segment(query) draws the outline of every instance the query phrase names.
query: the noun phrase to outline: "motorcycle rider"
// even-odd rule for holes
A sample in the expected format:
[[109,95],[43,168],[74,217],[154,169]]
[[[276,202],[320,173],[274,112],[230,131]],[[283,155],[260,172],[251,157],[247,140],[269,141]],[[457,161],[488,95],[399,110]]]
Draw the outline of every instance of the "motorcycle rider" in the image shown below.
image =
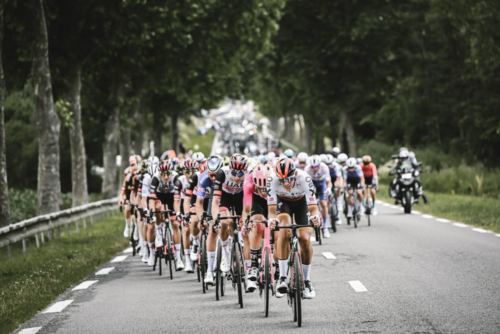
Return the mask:
[[[409,165],[415,170],[419,172],[421,171],[420,164],[415,163],[413,162],[417,160],[410,159],[410,152],[406,149],[402,149],[399,153],[396,167],[389,172],[389,175],[394,175],[398,173],[402,169],[404,165]],[[398,192],[399,190],[397,186],[397,176],[391,183],[389,190],[390,190],[390,196],[395,199],[395,203],[398,205],[400,201]],[[414,195],[416,199],[416,203],[418,203],[419,196],[423,196],[423,191],[421,183],[417,173],[415,176],[416,181],[415,182],[415,193]],[[427,201],[424,195],[424,202],[428,202]]]

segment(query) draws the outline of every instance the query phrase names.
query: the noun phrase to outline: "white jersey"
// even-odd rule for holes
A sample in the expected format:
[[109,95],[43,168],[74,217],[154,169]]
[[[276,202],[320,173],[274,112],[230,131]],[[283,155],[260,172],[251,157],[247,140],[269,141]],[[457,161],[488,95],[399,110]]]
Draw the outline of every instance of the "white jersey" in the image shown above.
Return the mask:
[[314,170],[310,165],[306,166],[305,170],[304,171],[309,174],[309,175],[312,179],[313,182],[320,182],[326,180],[331,180],[330,173],[329,169],[327,165],[321,162],[318,170]]
[[234,182],[232,177],[230,168],[228,166],[224,166],[218,171],[216,175],[216,179],[213,186],[214,193],[221,190],[226,193],[234,195],[234,194],[238,194],[242,192],[244,183],[245,177],[243,177],[241,182],[238,184]]
[[313,205],[317,204],[315,193],[315,187],[310,176],[305,172],[301,170],[297,170],[297,174],[296,179],[294,185],[290,191],[286,190],[283,185],[279,182],[279,178],[275,175],[273,175],[268,178],[268,194],[267,199],[268,205],[277,205],[278,197],[284,200],[289,200],[294,201],[306,196],[307,205]]
[[144,197],[149,197],[150,193],[150,189],[152,178],[152,177],[149,173],[145,173],[142,178],[142,186],[141,195]]
[[181,199],[184,199],[186,195],[186,191],[187,191],[190,185],[189,181],[184,174],[178,177],[179,180],[182,184]]

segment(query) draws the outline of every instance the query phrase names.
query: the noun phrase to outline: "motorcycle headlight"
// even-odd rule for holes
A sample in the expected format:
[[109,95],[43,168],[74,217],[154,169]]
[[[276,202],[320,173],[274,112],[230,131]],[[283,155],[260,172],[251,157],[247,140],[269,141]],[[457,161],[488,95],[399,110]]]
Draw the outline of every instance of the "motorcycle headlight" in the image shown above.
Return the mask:
[[414,175],[417,176],[419,175],[419,171],[418,170],[414,172]]

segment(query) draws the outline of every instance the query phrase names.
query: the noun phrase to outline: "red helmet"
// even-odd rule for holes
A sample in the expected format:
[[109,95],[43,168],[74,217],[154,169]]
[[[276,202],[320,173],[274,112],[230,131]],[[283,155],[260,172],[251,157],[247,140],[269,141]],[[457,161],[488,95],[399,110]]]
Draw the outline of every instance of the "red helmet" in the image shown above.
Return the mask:
[[267,179],[270,173],[271,169],[270,165],[266,165],[258,164],[260,165],[256,166],[253,172],[253,181],[256,188],[262,188],[266,187],[267,183]]
[[230,161],[229,166],[231,170],[242,171],[246,171],[248,166],[248,162],[247,158],[244,155],[236,154],[231,157]]
[[164,173],[172,170],[172,166],[169,161],[165,160],[164,160],[160,162],[159,167],[160,172]]
[[208,161],[205,157],[199,165],[198,164],[198,169],[200,173],[202,173],[206,170],[207,166],[207,161]]
[[277,176],[282,179],[293,176],[296,170],[296,168],[295,164],[291,159],[287,158],[281,158],[276,165],[275,171]]
[[187,169],[197,169],[199,166],[198,162],[192,159],[188,159],[184,160],[184,168]]

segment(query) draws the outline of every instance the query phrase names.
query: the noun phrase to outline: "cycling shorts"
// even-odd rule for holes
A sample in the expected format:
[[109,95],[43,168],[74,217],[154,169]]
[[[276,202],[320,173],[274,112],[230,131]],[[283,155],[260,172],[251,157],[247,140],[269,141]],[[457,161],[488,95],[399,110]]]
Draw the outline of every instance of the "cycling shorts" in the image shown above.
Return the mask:
[[169,210],[174,210],[173,203],[174,205],[174,194],[172,193],[157,193],[157,200],[159,200],[160,201],[162,205],[166,205],[167,206]]
[[254,193],[253,192],[252,197],[251,216],[258,215],[262,215],[267,218],[268,210],[267,199],[265,199],[258,195]]
[[293,201],[284,199],[278,196],[277,211],[277,215],[284,214],[288,215],[295,220],[296,225],[309,225],[309,211],[306,199],[305,197]]
[[243,192],[242,192],[235,194],[230,194],[223,191],[222,194],[220,203],[219,207],[220,209],[218,210],[229,209],[234,209],[235,211],[235,215],[242,215],[243,207]]
[[324,181],[314,182],[313,180],[313,183],[316,189],[317,198],[320,200],[326,200],[328,199],[327,192],[327,187],[326,180],[322,180]]
[[351,178],[347,180],[347,188],[350,189],[360,189],[362,188],[360,180],[360,178]]
[[371,184],[375,185],[375,183],[373,183],[373,176],[369,177],[365,177],[365,185],[368,186],[373,185]]

